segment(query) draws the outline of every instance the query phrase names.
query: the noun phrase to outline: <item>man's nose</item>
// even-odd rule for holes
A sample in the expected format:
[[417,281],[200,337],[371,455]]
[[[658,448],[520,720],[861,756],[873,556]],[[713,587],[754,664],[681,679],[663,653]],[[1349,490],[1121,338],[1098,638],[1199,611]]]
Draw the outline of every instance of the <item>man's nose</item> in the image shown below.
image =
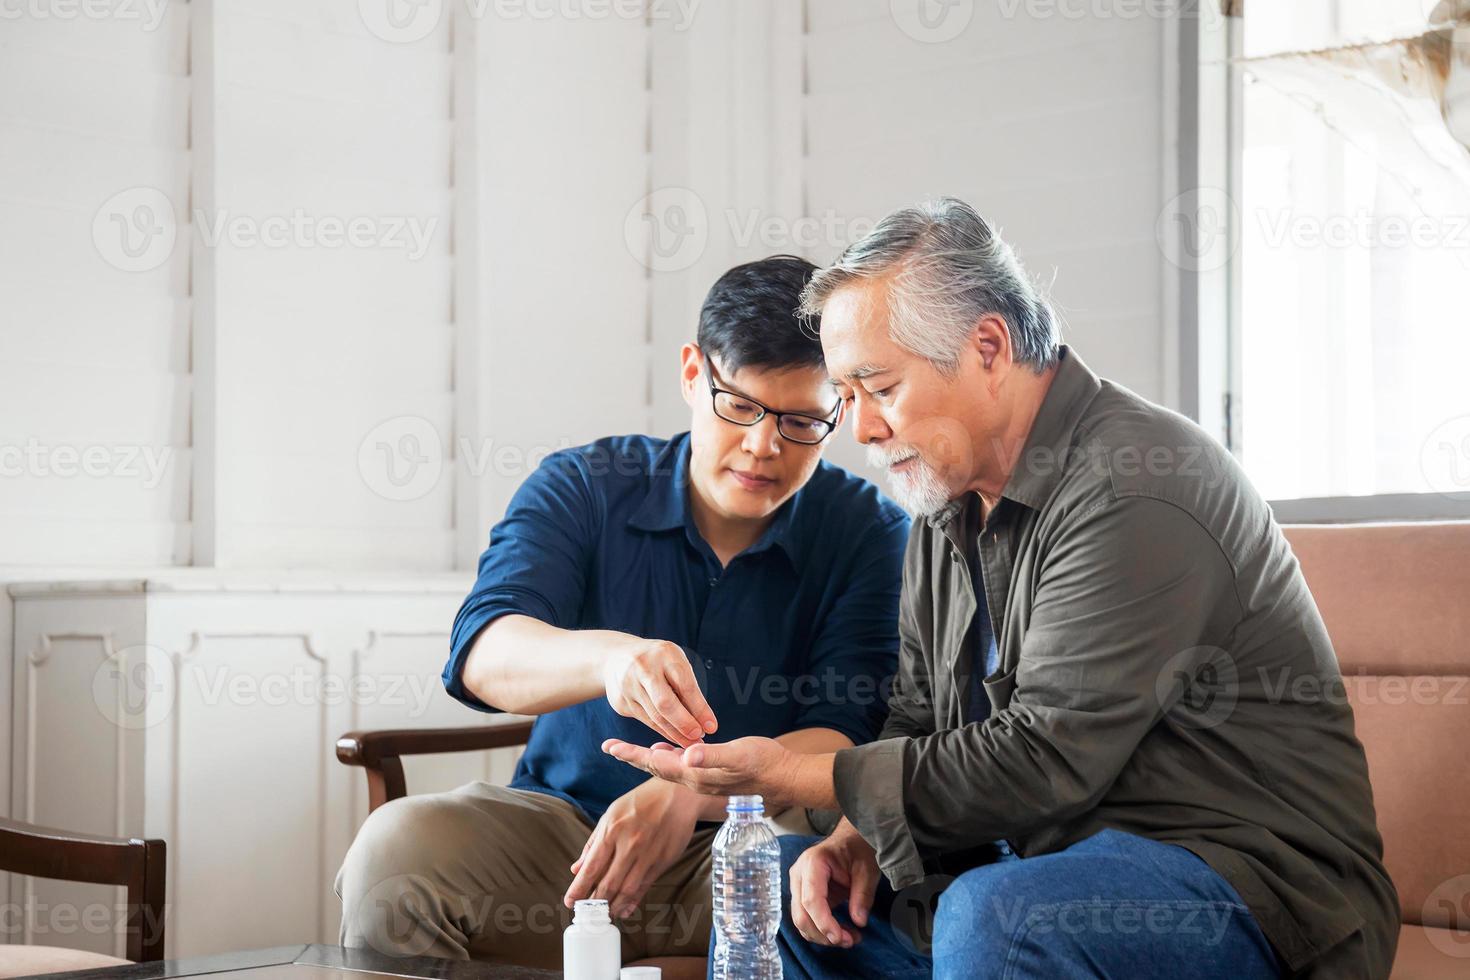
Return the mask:
[[860,444],[866,445],[892,437],[893,432],[872,405],[864,403],[861,399],[855,399],[851,409],[853,416],[853,429],[855,437]]
[[780,437],[775,416],[768,413],[764,418],[752,425],[747,427],[742,442],[742,448],[748,453],[758,458],[769,458],[778,454],[780,449]]

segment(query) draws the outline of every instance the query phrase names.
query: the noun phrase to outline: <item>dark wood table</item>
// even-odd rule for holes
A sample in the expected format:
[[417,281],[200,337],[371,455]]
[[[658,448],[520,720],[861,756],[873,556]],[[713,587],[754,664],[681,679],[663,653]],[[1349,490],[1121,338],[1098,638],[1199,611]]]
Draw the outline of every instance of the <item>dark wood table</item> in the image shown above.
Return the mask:
[[422,978],[426,980],[552,980],[562,973],[476,961],[462,961],[420,956],[396,958],[368,949],[309,944],[170,960],[45,975],[48,980],[155,980],[212,975],[222,980],[362,980],[374,976]]

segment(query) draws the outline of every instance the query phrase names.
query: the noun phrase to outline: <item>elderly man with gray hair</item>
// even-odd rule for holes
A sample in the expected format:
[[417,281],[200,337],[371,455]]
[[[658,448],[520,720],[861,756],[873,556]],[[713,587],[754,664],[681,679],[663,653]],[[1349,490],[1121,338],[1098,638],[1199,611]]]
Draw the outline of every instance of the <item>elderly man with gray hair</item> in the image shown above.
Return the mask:
[[824,755],[798,756],[768,738],[687,747],[605,744],[613,756],[704,793],[768,793],[843,815],[827,838],[782,838],[789,890],[780,941],[787,979],[827,976],[1069,978],[1387,977],[1395,951],[1400,906],[1384,865],[1366,764],[1330,641],[1298,566],[1268,507],[1227,451],[1192,422],[1094,375],[1059,338],[1054,316],[1007,245],[969,205],[948,199],[891,215],[807,285],[804,310],[819,314],[827,369],[872,460],[887,469],[896,498],[917,515],[905,556],[899,670],[880,740]]

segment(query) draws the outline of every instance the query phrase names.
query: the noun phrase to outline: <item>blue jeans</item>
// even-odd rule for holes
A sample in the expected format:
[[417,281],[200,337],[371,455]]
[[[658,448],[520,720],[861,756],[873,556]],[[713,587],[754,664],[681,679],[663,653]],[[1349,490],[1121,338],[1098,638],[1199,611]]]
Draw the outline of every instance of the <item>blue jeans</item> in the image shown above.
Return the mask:
[[[896,895],[881,878],[873,910],[860,942],[849,950],[807,943],[796,931],[790,916],[789,868],[820,837],[780,836],[784,915],[778,938],[785,980],[868,977],[890,980],[969,978],[1068,980],[1075,978],[1242,980],[1280,977],[1280,967],[1272,949],[1235,890],[1204,861],[1186,849],[1108,828],[1060,852],[1023,859],[1008,854],[952,878],[936,874]],[[844,905],[836,911],[841,922],[850,924]]]

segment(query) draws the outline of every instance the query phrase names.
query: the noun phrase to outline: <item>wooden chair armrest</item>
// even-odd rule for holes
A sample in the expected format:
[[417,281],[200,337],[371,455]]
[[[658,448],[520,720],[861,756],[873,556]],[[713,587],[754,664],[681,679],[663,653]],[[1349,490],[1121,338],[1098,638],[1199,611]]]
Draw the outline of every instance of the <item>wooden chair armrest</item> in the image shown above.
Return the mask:
[[482,750],[522,745],[527,742],[532,725],[531,720],[511,723],[455,728],[425,729],[397,729],[347,732],[336,741],[336,755],[343,764],[372,767],[385,758],[416,755]]
[[123,886],[127,888],[128,920],[125,929],[127,937],[127,958],[137,962],[162,960],[164,947],[166,848],[164,840],[100,836],[46,827],[0,818],[0,870],[23,875],[78,882]]
[[527,720],[499,724],[447,729],[401,729],[347,732],[336,741],[336,756],[344,765],[364,767],[369,786],[369,811],[407,794],[401,759],[406,756],[495,749],[527,744],[533,722]]

